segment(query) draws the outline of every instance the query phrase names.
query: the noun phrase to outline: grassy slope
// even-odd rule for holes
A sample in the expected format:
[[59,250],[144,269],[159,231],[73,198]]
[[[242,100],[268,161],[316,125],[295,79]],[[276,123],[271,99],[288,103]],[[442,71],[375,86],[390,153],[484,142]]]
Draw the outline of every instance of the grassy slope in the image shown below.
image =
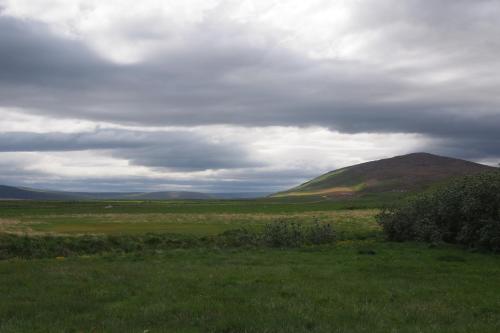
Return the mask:
[[493,170],[495,168],[467,161],[423,153],[415,153],[356,165],[333,171],[318,177],[288,191],[277,193],[276,197],[291,196],[321,195],[326,196],[344,195],[362,193],[372,193],[410,191],[418,190],[453,177]]

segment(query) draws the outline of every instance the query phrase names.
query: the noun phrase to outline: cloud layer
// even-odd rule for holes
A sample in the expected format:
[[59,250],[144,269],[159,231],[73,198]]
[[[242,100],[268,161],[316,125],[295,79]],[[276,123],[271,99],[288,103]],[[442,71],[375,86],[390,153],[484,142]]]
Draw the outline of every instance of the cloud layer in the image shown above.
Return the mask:
[[[238,5],[224,1],[187,1],[182,5],[150,0],[140,7],[133,2],[76,1],[58,1],[0,1],[0,108],[19,114],[37,115],[47,122],[63,119],[70,123],[83,120],[98,127],[94,130],[54,131],[0,129],[0,151],[11,154],[70,151],[89,151],[128,163],[132,167],[144,167],[153,172],[192,173],[191,183],[194,187],[201,171],[211,173],[213,184],[231,181],[239,186],[264,188],[266,178],[276,178],[276,172],[287,178],[286,185],[312,174],[352,162],[387,156],[419,147],[431,152],[472,159],[494,161],[500,159],[500,61],[499,24],[500,4],[496,1],[444,1],[434,2],[411,0],[353,1],[289,1],[285,2],[249,1]],[[298,131],[307,134],[330,131],[316,146],[349,147],[355,157],[322,161],[322,154],[311,156],[304,152],[301,167],[289,168],[297,158],[273,147],[274,155],[282,156],[281,164],[266,155],[262,146],[275,144],[273,128],[282,128],[281,136],[285,139]],[[351,145],[348,136],[374,135],[387,151],[373,156]],[[409,144],[405,150],[390,140],[394,134],[417,136],[421,144]],[[174,184],[180,175],[163,176],[164,184]],[[308,161],[319,167],[299,172]],[[252,138],[260,129],[265,132],[264,139]],[[125,15],[118,15],[125,6],[129,9]],[[341,141],[336,133],[346,133]]]
[[92,132],[64,133],[51,132],[47,133],[16,132],[0,133],[0,152],[45,152],[97,150],[105,150],[112,156],[128,160],[132,164],[176,170],[188,170],[192,171],[212,169],[226,169],[231,168],[254,167],[260,164],[256,161],[252,161],[245,147],[218,143],[212,138],[190,131],[165,131],[159,132],[122,130],[124,129],[98,129]]

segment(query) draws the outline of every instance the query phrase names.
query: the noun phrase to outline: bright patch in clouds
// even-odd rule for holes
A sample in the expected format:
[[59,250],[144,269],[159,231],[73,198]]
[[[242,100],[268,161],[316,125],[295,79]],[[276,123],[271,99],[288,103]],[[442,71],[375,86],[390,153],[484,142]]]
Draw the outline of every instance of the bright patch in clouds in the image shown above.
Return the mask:
[[[350,26],[351,9],[348,1],[332,1],[328,3],[322,0],[302,1],[298,0],[278,1],[259,0],[255,1],[192,0],[178,1],[145,0],[141,1],[113,1],[81,0],[71,1],[49,0],[35,2],[27,0],[6,0],[5,13],[13,16],[40,20],[50,25],[54,32],[70,37],[84,40],[102,55],[118,62],[127,63],[140,61],[155,51],[174,46],[181,46],[185,42],[182,37],[191,33],[195,25],[206,20],[215,20],[231,22],[247,27],[263,35],[254,37],[256,43],[271,36],[277,39],[280,47],[287,47],[303,51],[312,56],[327,57],[341,57],[354,55],[361,36],[344,35]],[[147,32],[143,27],[148,26]]]

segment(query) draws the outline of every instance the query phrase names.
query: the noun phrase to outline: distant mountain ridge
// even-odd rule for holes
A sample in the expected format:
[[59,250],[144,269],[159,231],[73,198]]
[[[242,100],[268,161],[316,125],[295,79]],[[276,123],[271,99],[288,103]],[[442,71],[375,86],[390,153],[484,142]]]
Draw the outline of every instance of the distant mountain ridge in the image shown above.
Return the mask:
[[119,192],[71,192],[43,190],[29,188],[0,185],[0,199],[3,200],[86,200],[158,200],[185,199],[213,199],[214,197],[208,194],[196,192],[180,191],[146,192],[123,192],[125,193]]
[[0,185],[0,200],[191,200],[222,199],[236,199],[255,198],[267,195],[269,193],[254,193],[250,192],[238,193],[213,193],[215,194],[187,191],[171,191],[149,192],[70,192],[46,190]]
[[422,189],[437,183],[454,177],[495,170],[496,168],[464,160],[424,153],[414,153],[405,155],[363,163],[331,171],[289,190],[274,194],[273,197],[306,196],[310,195],[331,196],[349,196],[364,193],[399,192],[405,192]]
[[65,194],[59,194],[58,192],[46,191],[14,187],[12,186],[0,185],[0,199],[7,200],[9,199],[18,200],[71,200],[73,196],[69,193]]

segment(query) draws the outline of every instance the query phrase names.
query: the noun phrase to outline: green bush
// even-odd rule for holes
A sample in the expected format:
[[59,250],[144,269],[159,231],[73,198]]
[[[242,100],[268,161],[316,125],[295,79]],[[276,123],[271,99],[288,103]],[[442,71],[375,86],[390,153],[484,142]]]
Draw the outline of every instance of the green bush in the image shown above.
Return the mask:
[[254,231],[244,228],[226,231],[215,237],[215,242],[218,246],[225,247],[260,246],[281,248],[290,247],[299,247],[307,245],[317,245],[330,243],[334,243],[337,235],[330,224],[322,224],[315,220],[312,224],[299,223],[291,221],[279,220],[265,225],[263,229],[259,231]]
[[277,221],[279,222],[270,223],[264,226],[263,237],[264,241],[268,246],[273,247],[297,247],[305,243],[305,234],[303,225],[295,222]]
[[216,236],[215,240],[217,245],[223,247],[230,247],[253,246],[259,246],[261,243],[261,237],[257,232],[251,231],[245,228],[236,229],[228,230],[217,236]]
[[466,246],[500,252],[500,171],[469,176],[455,180],[446,185],[410,198],[396,206],[382,211],[377,218],[389,240],[398,241],[412,240],[430,242],[445,242],[461,244]]
[[307,235],[307,239],[309,243],[317,245],[322,244],[332,243],[336,241],[336,234],[331,224],[322,224],[316,221],[308,229]]
[[336,242],[336,235],[330,224],[321,224],[316,221],[311,225],[292,222],[282,221],[278,221],[266,225],[263,232],[263,239],[266,245],[273,247],[298,247],[304,245],[317,245]]

